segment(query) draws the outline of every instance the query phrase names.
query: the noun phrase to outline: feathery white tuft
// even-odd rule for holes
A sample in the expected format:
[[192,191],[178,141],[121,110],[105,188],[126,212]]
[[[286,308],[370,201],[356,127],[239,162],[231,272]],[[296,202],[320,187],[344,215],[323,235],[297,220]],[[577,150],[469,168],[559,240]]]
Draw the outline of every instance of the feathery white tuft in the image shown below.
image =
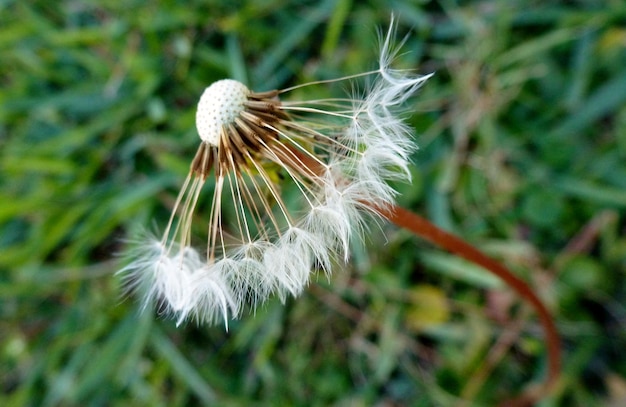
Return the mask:
[[129,254],[135,254],[133,261],[119,272],[125,276],[127,289],[141,291],[144,297],[143,308],[147,307],[155,301],[161,313],[174,316],[178,325],[189,316],[193,316],[197,321],[214,323],[222,319],[226,325],[230,315],[237,315],[239,311],[229,286],[217,267],[209,267],[200,258],[199,254],[192,247],[187,247],[182,250],[174,250],[174,255],[169,255],[162,243],[150,238],[144,245],[136,245]]

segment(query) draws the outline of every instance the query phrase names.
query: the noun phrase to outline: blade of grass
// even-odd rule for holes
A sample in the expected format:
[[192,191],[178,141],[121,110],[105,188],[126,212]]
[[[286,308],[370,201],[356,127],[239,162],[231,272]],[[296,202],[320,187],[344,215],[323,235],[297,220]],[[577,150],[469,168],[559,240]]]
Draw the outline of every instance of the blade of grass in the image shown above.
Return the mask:
[[282,40],[278,42],[270,49],[266,52],[265,56],[260,62],[254,70],[254,74],[255,82],[271,89],[275,85],[272,80],[273,73],[275,69],[284,63],[286,56],[290,53],[303,41],[308,37],[315,28],[326,20],[332,11],[337,0],[325,0],[319,4],[316,8],[307,13],[306,19],[295,19],[289,27],[283,30]]
[[174,373],[204,404],[214,403],[217,399],[216,393],[204,380],[202,376],[177,348],[163,332],[155,327],[150,336],[150,343],[161,357],[168,362]]
[[565,139],[573,134],[578,133],[590,126],[599,119],[616,111],[626,103],[626,69],[620,74],[616,75],[610,80],[593,92],[583,104],[551,131],[553,137],[557,139]]

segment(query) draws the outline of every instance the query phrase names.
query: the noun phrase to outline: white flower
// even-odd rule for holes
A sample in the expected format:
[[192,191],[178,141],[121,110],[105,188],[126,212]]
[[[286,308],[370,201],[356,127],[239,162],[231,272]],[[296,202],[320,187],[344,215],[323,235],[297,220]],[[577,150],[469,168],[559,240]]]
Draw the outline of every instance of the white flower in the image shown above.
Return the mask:
[[[196,122],[201,142],[179,195],[162,239],[139,246],[131,255],[134,260],[120,272],[125,274],[131,288],[143,287],[146,305],[155,299],[165,312],[172,314],[180,321],[190,318],[210,323],[238,316],[248,305],[253,308],[274,294],[284,301],[288,295],[298,296],[305,287],[314,268],[330,274],[335,259],[348,260],[350,241],[364,230],[367,216],[375,213],[375,208],[393,203],[396,191],[388,185],[387,180],[409,180],[409,156],[415,149],[409,128],[398,116],[402,103],[416,91],[429,76],[416,76],[389,68],[398,50],[390,44],[396,29],[393,20],[382,44],[378,70],[335,80],[307,84],[287,89],[255,93],[239,82],[227,79],[216,82],[205,90],[198,105]],[[367,75],[376,77],[365,96],[342,99],[295,101],[278,99],[296,88],[350,79]],[[202,258],[191,245],[192,217],[207,177],[215,177],[215,186],[209,217],[206,256]],[[222,214],[227,205],[235,219],[229,224]],[[282,193],[286,190],[291,191],[287,199]]]

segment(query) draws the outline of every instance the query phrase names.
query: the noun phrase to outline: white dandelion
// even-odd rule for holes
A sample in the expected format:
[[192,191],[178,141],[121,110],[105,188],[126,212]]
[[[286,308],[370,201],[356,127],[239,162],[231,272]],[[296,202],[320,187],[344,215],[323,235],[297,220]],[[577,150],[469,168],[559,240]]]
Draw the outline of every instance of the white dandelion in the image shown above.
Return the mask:
[[[312,272],[319,269],[329,275],[336,260],[348,261],[350,241],[363,231],[368,216],[380,208],[393,203],[396,192],[387,182],[391,180],[409,180],[409,156],[415,149],[410,130],[399,117],[403,104],[431,75],[419,76],[389,68],[400,48],[391,46],[396,26],[393,20],[383,41],[377,70],[329,81],[316,82],[285,89],[258,93],[250,90],[242,83],[228,79],[218,81],[206,88],[198,104],[196,123],[201,142],[161,240],[153,239],[134,251],[132,261],[122,271],[133,287],[143,287],[145,305],[157,300],[163,311],[172,314],[180,322],[188,318],[210,323],[237,317],[248,307],[253,309],[274,294],[284,301],[289,296],[298,296],[308,284]],[[306,101],[294,101],[285,96],[297,88],[353,79],[360,76],[373,76],[372,84],[364,96]],[[207,246],[198,252],[191,244],[193,215],[205,182],[210,176],[215,180],[207,230]],[[235,220],[228,223],[222,212],[227,204]],[[286,190],[292,191],[287,200],[282,193]]]

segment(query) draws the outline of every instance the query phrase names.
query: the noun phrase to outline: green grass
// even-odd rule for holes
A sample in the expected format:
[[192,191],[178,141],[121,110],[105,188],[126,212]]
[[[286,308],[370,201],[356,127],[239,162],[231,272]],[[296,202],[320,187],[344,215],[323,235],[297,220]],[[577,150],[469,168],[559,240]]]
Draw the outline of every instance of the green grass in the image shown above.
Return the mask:
[[400,203],[459,235],[510,267],[532,284],[551,309],[563,337],[564,373],[556,393],[543,406],[586,406],[624,403],[626,328],[626,7],[621,1],[512,1],[452,2],[324,0],[320,2],[250,1],[236,7],[227,2],[0,1],[0,406],[130,405],[247,405],[358,406],[390,404],[419,406],[452,405],[463,397],[473,405],[491,405],[543,378],[546,365],[545,349],[536,315],[504,286],[479,270],[391,226],[373,227],[363,245],[355,245],[352,261],[329,282],[321,275],[302,296],[283,305],[273,300],[256,313],[224,327],[175,326],[175,322],[139,310],[137,299],[125,299],[116,275],[125,240],[143,230],[162,229],[198,142],[194,125],[195,105],[203,89],[214,80],[232,76],[259,91],[366,71],[376,66],[376,27],[387,27],[392,10],[400,19],[399,39],[411,32],[397,67],[437,73],[411,102],[411,121],[420,149],[414,158],[414,183],[400,186]]

